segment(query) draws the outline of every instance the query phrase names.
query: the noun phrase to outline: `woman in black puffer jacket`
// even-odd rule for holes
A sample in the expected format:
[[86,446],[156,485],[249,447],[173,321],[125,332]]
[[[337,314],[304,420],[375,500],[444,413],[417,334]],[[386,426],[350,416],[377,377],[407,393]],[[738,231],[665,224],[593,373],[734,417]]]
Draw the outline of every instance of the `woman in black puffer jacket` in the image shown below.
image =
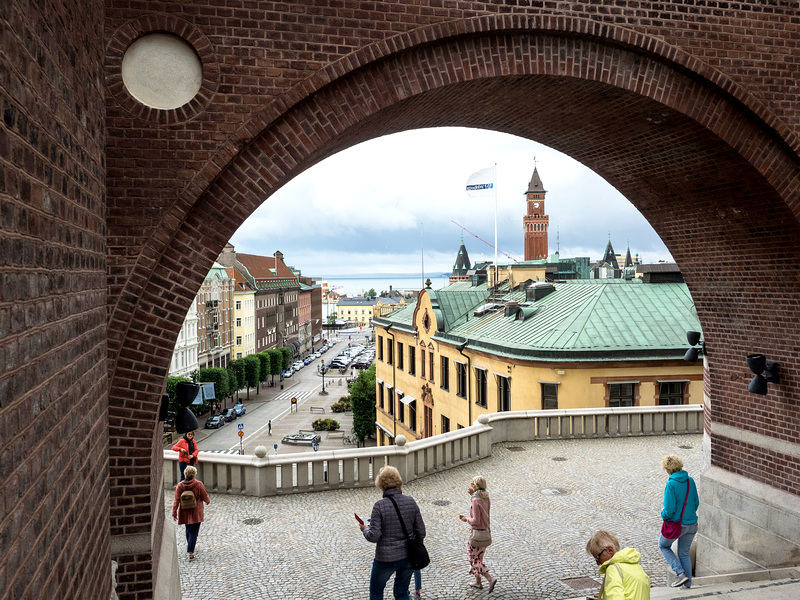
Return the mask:
[[387,465],[380,470],[376,480],[376,485],[383,493],[383,498],[376,502],[373,508],[370,520],[359,525],[366,540],[377,544],[370,581],[370,600],[382,600],[385,586],[392,574],[396,573],[393,591],[395,599],[405,600],[409,598],[408,590],[411,576],[413,572],[407,553],[407,539],[405,535],[392,500],[397,504],[409,534],[421,540],[425,538],[426,532],[418,505],[412,497],[402,494],[402,479],[396,468]]

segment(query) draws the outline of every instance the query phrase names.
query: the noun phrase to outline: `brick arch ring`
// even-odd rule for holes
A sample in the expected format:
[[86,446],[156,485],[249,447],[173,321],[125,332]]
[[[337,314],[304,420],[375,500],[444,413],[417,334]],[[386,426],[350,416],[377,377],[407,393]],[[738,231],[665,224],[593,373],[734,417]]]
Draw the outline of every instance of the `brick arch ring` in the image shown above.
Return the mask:
[[[784,193],[796,182],[780,178],[787,170],[759,169],[759,162],[777,156],[780,162],[797,164],[796,139],[781,134],[789,130],[737,85],[690,56],[662,42],[625,30],[576,19],[496,17],[435,26],[376,44],[329,66],[277,99],[255,116],[211,158],[186,188],[161,228],[147,242],[111,316],[110,327],[117,329],[109,344],[110,355],[118,355],[131,324],[152,322],[151,306],[140,305],[144,288],[151,299],[160,293],[158,285],[147,285],[157,272],[169,272],[175,255],[198,257],[191,240],[205,239],[209,244],[205,252],[207,258],[221,249],[242,221],[286,179],[338,150],[373,136],[358,130],[356,125],[403,101],[452,84],[512,75],[551,75],[592,80],[647,97],[697,121],[755,166],[777,191]],[[549,62],[517,56],[507,42],[517,40],[520,44],[538,36],[571,44],[576,54],[552,54]],[[645,59],[639,70],[657,69],[664,85],[641,90],[632,74],[604,67],[603,60],[611,54]],[[695,111],[691,103],[681,103],[686,94],[674,93],[671,101],[668,91],[702,89],[722,110]],[[589,45],[598,50],[592,59],[596,63],[584,72],[570,61]],[[439,63],[453,68],[430,73],[418,68],[436,63],[429,58],[440,53]],[[748,125],[729,129],[719,118],[720,111]],[[307,122],[312,133],[299,132],[297,123]],[[112,385],[116,385],[116,363],[112,368]],[[359,110],[342,111],[348,104]],[[619,61],[629,66],[637,61]]]
[[[209,39],[197,28],[187,21],[171,15],[159,13],[154,13],[128,21],[112,34],[106,47],[105,58],[106,84],[111,94],[122,108],[132,115],[157,124],[167,126],[181,123],[192,119],[202,112],[212,99],[218,87],[220,68],[214,48]],[[175,35],[190,45],[196,53],[200,61],[202,77],[199,89],[187,103],[175,109],[161,109],[148,106],[140,102],[130,94],[123,81],[122,64],[126,50],[137,40],[152,33],[163,33]]]
[[[400,54],[465,38],[505,35],[530,37],[540,35],[586,39],[600,45],[621,48],[680,72],[689,73],[722,97],[729,98],[762,123],[763,130],[771,132],[800,157],[800,138],[773,113],[764,103],[723,73],[678,47],[669,44],[662,39],[645,35],[621,26],[611,25],[577,17],[549,16],[493,15],[435,24],[419,28],[370,45],[360,49],[319,71],[277,98],[238,129],[185,189],[190,194],[209,185],[218,175],[238,149],[243,148],[289,110],[337,80]],[[476,67],[470,77],[476,78],[487,75]]]

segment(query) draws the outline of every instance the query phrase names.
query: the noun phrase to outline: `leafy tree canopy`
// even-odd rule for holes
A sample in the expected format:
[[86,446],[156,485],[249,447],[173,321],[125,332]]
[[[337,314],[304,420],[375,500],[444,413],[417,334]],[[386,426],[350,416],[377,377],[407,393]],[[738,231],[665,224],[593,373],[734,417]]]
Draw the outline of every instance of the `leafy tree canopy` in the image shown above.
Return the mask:
[[246,384],[248,387],[258,387],[260,377],[261,361],[256,355],[248,355],[243,360],[245,368],[245,376]]
[[291,350],[287,347],[281,347],[279,349],[282,355],[283,360],[282,361],[282,370],[287,371],[291,363]]
[[350,392],[353,414],[353,427],[355,436],[361,441],[372,435],[375,431],[376,413],[376,395],[375,364],[360,372],[352,386]]
[[372,297],[377,296],[376,290],[374,288],[370,288],[366,293],[365,296],[368,297]]
[[244,359],[237,359],[230,362],[227,369],[232,373],[230,380],[229,394],[232,394],[246,386],[246,365]]
[[228,369],[214,368],[201,369],[198,373],[198,382],[210,382],[214,383],[215,391],[215,396],[218,401],[230,395],[230,377]]
[[260,362],[260,377],[261,381],[265,381],[271,372],[271,361],[270,356],[268,352],[262,352],[255,355],[257,356]]
[[270,371],[269,371],[271,375],[280,375],[284,369],[282,368],[283,362],[283,354],[277,349],[270,349],[266,352],[270,355]]

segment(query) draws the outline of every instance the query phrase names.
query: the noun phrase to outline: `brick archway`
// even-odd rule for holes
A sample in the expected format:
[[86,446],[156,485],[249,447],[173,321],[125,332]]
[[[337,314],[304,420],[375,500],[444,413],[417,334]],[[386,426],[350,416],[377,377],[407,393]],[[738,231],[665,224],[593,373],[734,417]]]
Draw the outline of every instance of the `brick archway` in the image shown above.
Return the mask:
[[[800,100],[797,96],[797,10],[792,2],[681,0],[645,3],[633,0],[427,1],[305,0],[301,2],[70,0],[8,0],[0,14],[0,102],[0,261],[0,455],[0,597],[108,597],[112,558],[120,560],[119,591],[123,599],[152,598],[163,579],[158,564],[164,523],[158,402],[182,317],[215,255],[239,224],[288,179],[334,152],[371,137],[415,127],[462,125],[512,132],[558,148],[596,170],[632,200],[658,231],[684,270],[702,320],[708,348],[705,443],[712,466],[704,471],[706,534],[725,564],[744,571],[759,567],[759,556],[796,557],[800,547],[785,532],[800,529],[798,342]],[[150,32],[173,34],[194,47],[201,67],[200,94],[182,107],[153,111],[131,100],[117,69],[129,43]],[[745,354],[760,351],[781,365],[781,381],[764,396],[748,395]]]
[[[710,419],[757,430],[776,417],[800,429],[790,385],[756,404],[745,392],[746,385],[730,385],[745,376],[744,355],[760,349],[764,336],[774,338],[768,353],[777,361],[789,356],[797,327],[788,313],[772,310],[772,323],[766,328],[763,311],[754,309],[765,293],[787,303],[798,301],[798,293],[785,287],[786,275],[796,281],[800,256],[797,216],[797,140],[769,111],[723,75],[665,43],[615,27],[574,19],[494,17],[448,23],[371,46],[319,72],[255,114],[174,191],[178,198],[150,233],[118,286],[113,281],[109,341],[111,362],[110,423],[112,438],[124,439],[128,449],[111,447],[111,533],[127,540],[148,536],[158,521],[160,471],[155,416],[174,341],[186,310],[214,258],[242,222],[280,186],[302,170],[340,150],[370,138],[415,127],[453,125],[490,128],[534,139],[568,154],[597,171],[627,196],[653,225],[683,269],[703,321],[711,356],[706,387],[713,404]],[[713,461],[732,471],[751,475],[727,440],[717,439]],[[138,507],[139,516],[156,515],[153,520],[130,517],[137,509],[122,505],[117,490],[134,487],[151,501]],[[790,479],[800,473],[799,462],[784,461]],[[130,477],[130,464],[148,468],[148,475]],[[124,423],[133,416],[143,427],[131,433]],[[781,345],[778,333],[789,330],[794,334]],[[781,487],[799,493],[787,480]],[[754,270],[770,275],[754,279]]]

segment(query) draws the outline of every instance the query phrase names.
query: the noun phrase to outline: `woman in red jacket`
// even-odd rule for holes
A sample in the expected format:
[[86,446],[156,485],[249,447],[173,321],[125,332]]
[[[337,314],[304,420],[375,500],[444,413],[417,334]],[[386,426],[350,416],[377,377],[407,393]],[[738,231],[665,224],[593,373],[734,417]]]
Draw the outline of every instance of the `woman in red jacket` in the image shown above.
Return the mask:
[[194,439],[196,431],[189,431],[183,435],[172,448],[173,451],[178,452],[178,456],[180,472],[180,481],[185,480],[184,471],[187,466],[197,466],[199,449]]
[[[177,485],[172,508],[172,518],[177,521],[179,525],[186,525],[187,551],[189,555],[189,560],[195,560],[194,552],[199,532],[200,526],[204,519],[204,504],[210,504],[210,498],[202,482],[196,479],[197,468],[188,465],[185,469],[186,479]],[[192,492],[195,497],[195,507],[186,509],[181,508],[181,494],[187,490]]]

